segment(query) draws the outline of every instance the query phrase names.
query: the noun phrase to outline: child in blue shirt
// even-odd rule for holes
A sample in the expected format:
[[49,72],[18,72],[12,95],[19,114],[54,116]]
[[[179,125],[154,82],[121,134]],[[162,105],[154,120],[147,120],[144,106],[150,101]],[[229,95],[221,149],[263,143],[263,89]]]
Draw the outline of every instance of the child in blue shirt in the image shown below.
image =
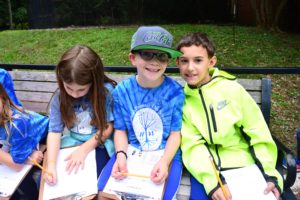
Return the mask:
[[171,58],[175,58],[181,55],[181,53],[171,48],[173,37],[169,32],[162,28],[157,26],[149,27],[144,26],[139,28],[132,38],[131,51],[129,55],[129,59],[133,65],[137,67],[137,74],[118,84],[113,93],[114,101],[114,129],[115,127],[114,137],[116,153],[111,159],[102,172],[98,182],[98,190],[103,190],[110,175],[117,179],[122,179],[127,178],[122,174],[128,172],[126,160],[127,156],[126,152],[129,144],[143,151],[154,151],[164,149],[164,155],[154,166],[151,173],[151,179],[155,184],[160,184],[166,181],[166,186],[163,199],[171,199],[175,197],[180,181],[182,169],[181,153],[179,148],[180,142],[180,135],[182,116],[182,109],[184,98],[183,91],[181,85],[172,79],[164,75],[165,70],[168,65]]
[[[41,115],[37,113],[25,110],[20,107],[15,105],[9,97],[4,87],[0,83],[0,163],[5,165],[16,171],[20,171],[24,164],[33,164],[30,159],[33,159],[40,163],[43,158],[43,153],[37,149],[40,141],[45,135],[47,133],[48,123],[49,122],[48,117]],[[22,197],[25,197],[29,199],[38,199],[38,193],[37,186],[31,175],[29,173],[18,188],[23,192]],[[20,199],[20,195],[17,190],[10,199]]]
[[[102,169],[109,159],[109,154],[114,151],[111,136],[113,128],[112,99],[112,91],[116,83],[104,74],[104,68],[101,59],[94,50],[86,46],[76,45],[64,53],[56,68],[56,73],[59,89],[54,95],[50,103],[50,117],[49,132],[47,140],[47,170],[52,173],[52,176],[45,175],[45,181],[51,185],[55,185],[58,180],[56,168],[56,162],[59,149],[68,146],[80,145],[80,147],[67,157],[66,169],[70,174],[74,169],[75,173],[83,166],[85,159],[89,152],[96,149],[97,175],[99,175]],[[61,137],[64,131],[65,128],[68,134]]]

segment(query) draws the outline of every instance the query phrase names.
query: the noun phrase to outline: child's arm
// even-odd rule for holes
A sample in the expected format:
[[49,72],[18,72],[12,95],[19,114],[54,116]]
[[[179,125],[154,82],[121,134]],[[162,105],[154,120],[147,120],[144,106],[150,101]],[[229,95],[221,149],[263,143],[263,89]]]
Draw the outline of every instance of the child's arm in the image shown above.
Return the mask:
[[[65,159],[68,162],[66,166],[66,170],[67,170],[69,174],[70,174],[74,169],[76,174],[79,169],[81,165],[82,170],[84,167],[84,162],[86,157],[89,153],[90,152],[98,146],[99,146],[99,144],[98,140],[94,136],[84,143],[76,150]],[[111,135],[111,134],[113,130],[113,125],[112,123],[108,123],[108,125],[106,129],[104,130],[103,135]]]
[[283,187],[283,181],[282,177],[279,172],[275,169],[277,158],[277,148],[266,123],[265,122],[263,115],[260,109],[256,103],[247,91],[242,87],[239,92],[238,92],[241,104],[241,110],[242,118],[240,123],[244,133],[250,138],[249,142],[253,149],[253,153],[259,161],[262,166],[264,175],[266,177],[267,182],[271,182],[275,183],[279,186],[282,191]]
[[104,144],[107,139],[112,135],[113,131],[113,123],[108,123],[108,127],[102,134],[101,138],[100,138],[102,143]]
[[127,154],[126,154],[128,146],[128,140],[126,131],[120,130],[115,130],[114,136],[114,140],[116,152],[120,152],[121,153],[116,153],[116,160],[112,169],[112,176],[117,179],[123,179],[125,176],[120,173],[128,173],[127,164],[126,158],[127,160]]
[[56,165],[57,157],[60,146],[61,133],[56,133],[50,132],[49,134],[48,132],[47,143],[47,171],[48,171],[53,175],[51,176],[45,174],[45,181],[50,185],[55,185],[57,182],[57,180]]
[[151,180],[156,183],[161,183],[165,181],[168,176],[168,174],[169,166],[174,156],[180,145],[181,138],[181,134],[180,131],[173,131],[175,132],[171,132],[171,133],[167,141],[167,142],[164,154],[163,156],[154,167],[152,170],[151,175]]
[[14,162],[10,154],[6,152],[1,149],[0,150],[0,163],[5,165],[16,171],[20,171],[21,170],[23,166],[22,164],[18,164]]

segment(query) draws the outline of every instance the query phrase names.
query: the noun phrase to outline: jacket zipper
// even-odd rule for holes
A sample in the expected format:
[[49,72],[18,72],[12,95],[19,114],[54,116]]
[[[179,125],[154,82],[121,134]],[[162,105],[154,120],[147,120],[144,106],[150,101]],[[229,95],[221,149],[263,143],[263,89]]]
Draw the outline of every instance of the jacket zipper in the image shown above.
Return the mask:
[[[209,135],[211,144],[215,145],[216,151],[218,162],[217,166],[220,171],[221,168],[221,162],[218,150],[218,145],[216,145],[214,144],[212,135],[210,123],[209,116],[204,99],[203,94],[201,88],[199,88],[199,92],[200,96],[204,109],[206,116],[208,127]],[[211,116],[213,123],[214,131],[217,132],[217,129],[216,125],[215,118],[212,105],[210,105],[210,107]]]
[[201,99],[204,109],[206,116],[208,127],[210,141],[213,145],[213,140],[211,130],[208,112],[206,108],[206,107],[204,99],[202,92],[201,88],[200,90],[199,88],[199,92]]
[[[209,107],[210,109],[211,117],[214,130],[215,133],[217,133],[217,128],[215,116],[213,106],[211,103]],[[221,169],[221,160],[219,154],[218,145],[214,145],[216,146],[216,152],[218,160],[218,165],[217,165],[220,171]]]
[[210,107],[211,116],[214,130],[214,132],[217,132],[217,127],[215,117],[213,106],[211,103],[209,107]]

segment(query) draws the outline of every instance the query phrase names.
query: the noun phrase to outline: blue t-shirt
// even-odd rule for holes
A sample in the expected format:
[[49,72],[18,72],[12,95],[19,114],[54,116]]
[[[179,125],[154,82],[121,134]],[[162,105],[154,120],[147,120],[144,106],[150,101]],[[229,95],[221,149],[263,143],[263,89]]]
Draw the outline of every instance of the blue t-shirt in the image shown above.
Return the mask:
[[37,150],[37,146],[41,139],[46,135],[48,128],[49,120],[47,116],[44,116],[34,112],[26,110],[24,113],[18,111],[13,108],[11,108],[13,112],[12,117],[12,123],[8,122],[8,130],[10,130],[10,136],[8,139],[5,127],[0,127],[0,145],[2,149],[6,152],[10,153],[14,162],[19,164],[23,164],[26,160],[32,153],[35,150]]
[[[74,106],[75,114],[77,119],[74,125],[69,129],[70,135],[64,136],[61,141],[61,147],[65,147],[69,146],[78,145],[83,143],[91,138],[98,130],[96,126],[91,125],[91,123],[93,112],[91,103],[87,95],[79,98],[74,102]],[[61,114],[59,106],[59,97],[60,93],[58,90],[53,97],[50,103],[50,115],[49,132],[63,133],[65,126],[62,120]],[[114,120],[112,110],[112,102],[113,104],[112,96],[112,92],[114,88],[112,84],[108,83],[105,83],[105,86],[108,91],[106,98],[105,108],[106,110],[106,121],[111,122]],[[110,151],[109,149],[106,150]]]
[[14,85],[11,77],[9,73],[5,70],[1,68],[0,69],[0,83],[2,84],[6,91],[8,95],[14,104],[18,106],[22,106],[20,102],[16,96],[14,89]]
[[[174,80],[166,76],[165,76],[162,84],[155,88],[143,88],[138,83],[135,76],[133,76],[128,79],[121,82],[116,88],[113,93],[114,101],[114,129],[123,130],[127,131],[129,143],[135,147],[145,151],[150,151],[162,149],[165,149],[166,143],[171,131],[180,131],[182,123],[182,108],[184,101],[184,93],[181,85]],[[179,148],[174,158],[181,161],[180,149]]]

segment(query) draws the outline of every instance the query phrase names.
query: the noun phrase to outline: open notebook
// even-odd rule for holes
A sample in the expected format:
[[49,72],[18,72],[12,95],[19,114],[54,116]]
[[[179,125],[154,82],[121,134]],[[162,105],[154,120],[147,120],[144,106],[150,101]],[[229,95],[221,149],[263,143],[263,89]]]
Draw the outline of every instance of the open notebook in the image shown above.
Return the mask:
[[235,169],[223,171],[221,173],[224,177],[228,185],[230,191],[232,195],[232,200],[276,200],[276,199],[272,192],[267,195],[264,195],[264,190],[266,189],[267,185],[267,184],[261,172],[257,166],[255,165],[251,165],[251,166]]
[[0,164],[0,198],[3,197],[9,197],[11,196],[22,181],[24,178],[28,173],[32,167],[32,165],[26,164],[23,167],[21,171],[17,172],[14,170],[3,164]]
[[[0,164],[0,199],[9,199],[9,198],[16,190],[20,184],[32,168],[34,166],[29,164],[24,164],[23,169],[22,167],[21,171],[17,172],[14,170],[3,164]],[[43,152],[45,151],[46,147],[45,145],[38,145],[37,148],[38,149]]]
[[52,186],[49,185],[42,180],[40,190],[40,194],[39,199],[42,200],[56,199],[57,198],[64,197],[70,199],[78,199],[95,194],[97,194],[97,174],[95,154],[94,150],[89,153],[85,161],[85,165],[83,170],[79,169],[75,175],[74,171],[69,175],[65,170],[67,162],[63,160],[74,151],[79,147],[64,148],[59,151],[57,162],[57,171],[58,181],[56,185]]
[[147,152],[138,150],[129,144],[127,152],[128,157],[127,161],[128,173],[138,175],[144,176],[148,176],[148,178],[144,177],[132,176],[128,176],[122,180],[116,180],[112,177],[110,177],[103,191],[104,197],[105,193],[109,194],[113,194],[117,197],[119,197],[115,199],[123,199],[124,197],[134,199],[144,199],[142,200],[150,199],[157,200],[162,199],[164,188],[164,184],[157,184],[153,183],[150,179],[151,172],[154,166],[161,157],[163,156],[164,150],[154,151]]

